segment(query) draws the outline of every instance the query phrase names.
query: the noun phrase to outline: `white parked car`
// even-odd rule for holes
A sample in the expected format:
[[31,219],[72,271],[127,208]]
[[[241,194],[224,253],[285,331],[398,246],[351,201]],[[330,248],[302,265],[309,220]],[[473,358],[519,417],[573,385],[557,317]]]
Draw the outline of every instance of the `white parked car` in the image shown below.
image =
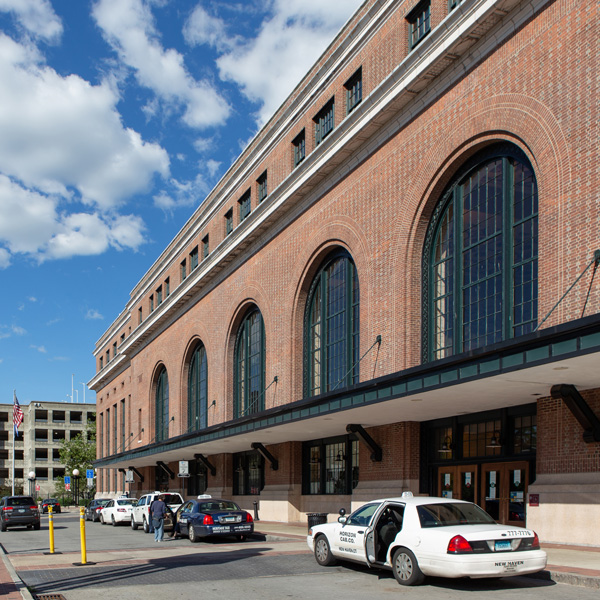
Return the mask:
[[141,496],[133,508],[131,519],[131,528],[136,531],[138,526],[142,526],[145,533],[150,533],[152,530],[151,524],[150,509],[152,502],[160,496],[164,498],[167,505],[174,514],[184,501],[181,495],[175,492],[162,492],[157,491]]
[[312,526],[306,540],[318,563],[324,566],[334,564],[337,559],[349,560],[392,571],[399,584],[406,585],[419,585],[427,575],[452,578],[465,577],[477,578],[515,576],[537,572],[546,568],[547,554],[541,550],[537,534],[533,530],[497,524],[485,511],[473,503],[443,498],[415,497],[408,491],[402,497],[376,500],[365,504],[348,516],[341,509],[337,522]]
[[132,498],[124,497],[111,500],[100,510],[100,521],[103,525],[109,523],[115,526],[119,523],[127,522],[128,524],[131,520],[132,506],[137,503],[137,498]]

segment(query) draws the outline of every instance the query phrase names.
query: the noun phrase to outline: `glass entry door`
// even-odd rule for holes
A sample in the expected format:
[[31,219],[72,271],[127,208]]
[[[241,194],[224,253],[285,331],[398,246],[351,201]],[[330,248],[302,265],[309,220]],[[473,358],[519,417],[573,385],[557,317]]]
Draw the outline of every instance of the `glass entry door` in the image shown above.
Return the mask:
[[438,489],[440,497],[459,499],[477,503],[477,494],[478,486],[476,465],[463,465],[459,466],[446,466],[438,468]]
[[525,526],[525,499],[527,491],[529,472],[529,464],[525,462],[513,462],[509,463],[489,463],[482,465],[481,486],[481,499],[480,506],[498,522],[509,525]]

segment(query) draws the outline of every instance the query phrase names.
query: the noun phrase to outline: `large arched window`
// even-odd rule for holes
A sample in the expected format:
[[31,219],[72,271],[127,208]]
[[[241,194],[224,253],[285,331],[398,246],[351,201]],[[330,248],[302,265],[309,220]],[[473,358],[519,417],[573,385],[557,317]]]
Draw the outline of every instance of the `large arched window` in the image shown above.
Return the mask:
[[240,327],[235,346],[234,417],[238,418],[264,410],[265,374],[265,337],[263,320],[260,311],[255,308],[244,319]]
[[359,287],[355,264],[347,252],[337,252],[326,261],[313,281],[309,295],[305,323],[305,338],[304,342],[305,354],[305,396],[313,396],[359,382],[358,356],[359,350]]
[[200,343],[196,347],[193,352],[189,366],[188,389],[188,431],[192,431],[202,429],[207,426],[207,381],[208,377],[207,368],[207,360],[206,351],[204,345]]
[[155,441],[160,442],[168,438],[169,414],[169,390],[167,370],[163,367],[158,375],[156,385],[155,412]]
[[423,338],[424,360],[434,360],[526,334],[534,330],[537,323],[538,277],[538,193],[534,172],[526,156],[512,144],[493,147],[468,162],[448,188],[434,212],[426,240],[423,265],[424,281],[424,334]]

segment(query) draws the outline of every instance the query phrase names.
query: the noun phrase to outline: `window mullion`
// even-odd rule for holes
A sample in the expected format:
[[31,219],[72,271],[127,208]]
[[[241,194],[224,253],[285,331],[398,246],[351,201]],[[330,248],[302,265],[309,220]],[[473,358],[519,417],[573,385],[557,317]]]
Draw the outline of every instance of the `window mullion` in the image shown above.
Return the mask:
[[462,352],[463,340],[463,331],[462,333],[463,321],[462,315],[463,307],[463,273],[464,271],[463,266],[464,262],[462,237],[463,231],[463,186],[457,185],[453,193],[452,203],[454,204],[453,218],[454,236],[454,277],[453,290],[454,296],[453,300],[454,312],[452,316],[453,326],[453,354]]
[[503,297],[502,301],[503,307],[504,339],[511,339],[513,336],[513,299],[512,295],[513,285],[513,271],[512,267],[514,250],[513,245],[513,220],[514,200],[513,196],[514,186],[513,170],[511,162],[508,158],[503,158],[503,165],[504,184],[503,195],[503,202],[504,220],[503,227],[504,231],[503,238],[503,272]]
[[328,330],[329,324],[328,313],[326,309],[328,300],[328,277],[327,270],[324,269],[321,276],[321,280],[319,284],[321,287],[321,328],[322,332],[321,341],[322,352],[321,369],[321,380],[319,393],[325,393],[331,388],[329,365],[329,346],[329,337]]

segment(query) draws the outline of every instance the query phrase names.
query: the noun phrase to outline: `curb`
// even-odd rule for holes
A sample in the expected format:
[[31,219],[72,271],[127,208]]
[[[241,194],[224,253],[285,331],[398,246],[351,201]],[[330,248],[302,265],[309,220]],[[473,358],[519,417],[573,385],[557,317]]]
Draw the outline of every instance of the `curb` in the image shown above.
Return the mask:
[[3,563],[18,591],[21,595],[24,600],[35,600],[31,593],[17,574],[15,569],[10,561],[7,557],[4,547],[0,545],[1,554]]
[[565,584],[576,586],[585,587],[593,589],[600,589],[600,577],[584,575],[574,573],[551,570],[543,570],[541,572],[529,575],[529,577]]

